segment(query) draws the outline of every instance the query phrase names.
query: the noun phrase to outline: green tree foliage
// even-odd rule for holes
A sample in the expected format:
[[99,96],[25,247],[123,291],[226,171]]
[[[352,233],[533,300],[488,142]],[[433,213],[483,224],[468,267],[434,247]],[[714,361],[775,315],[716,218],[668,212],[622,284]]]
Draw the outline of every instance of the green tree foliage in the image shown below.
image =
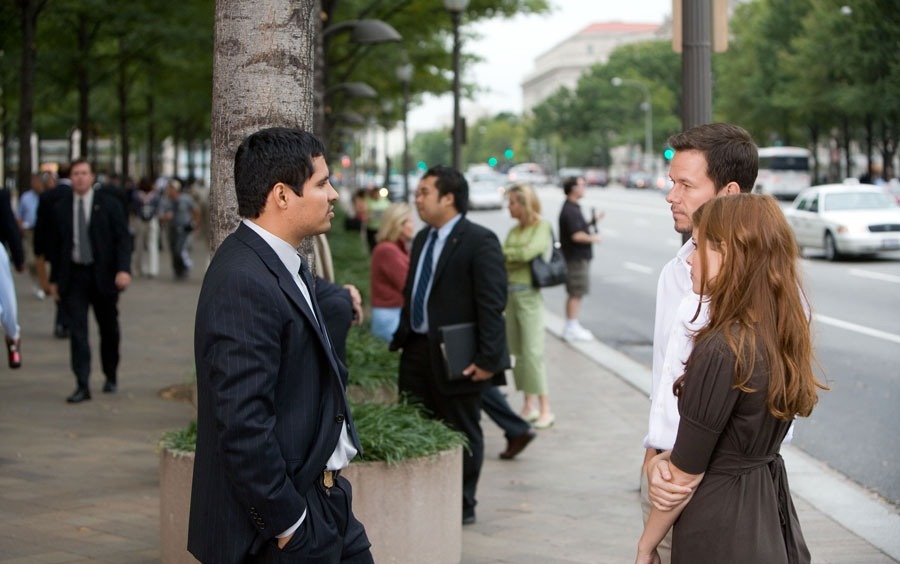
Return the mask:
[[653,116],[653,146],[661,151],[665,138],[679,130],[680,64],[668,41],[649,41],[622,46],[611,53],[608,63],[596,65],[581,77],[574,91],[563,88],[534,108],[534,118],[529,133],[534,137],[549,140],[558,158],[558,166],[596,166],[605,167],[610,165],[609,148],[626,143],[635,143],[642,146],[645,137],[644,96],[642,89],[627,82],[618,87],[611,84],[614,77],[637,81],[647,86],[650,92]]

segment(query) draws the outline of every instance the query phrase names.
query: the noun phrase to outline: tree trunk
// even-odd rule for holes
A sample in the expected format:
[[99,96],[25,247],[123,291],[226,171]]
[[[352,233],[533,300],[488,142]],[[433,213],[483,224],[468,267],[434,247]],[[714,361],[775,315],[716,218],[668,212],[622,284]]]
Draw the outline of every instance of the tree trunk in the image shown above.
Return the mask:
[[[236,148],[246,136],[260,129],[273,126],[296,127],[312,132],[313,124],[314,62],[316,35],[320,26],[316,0],[258,0],[254,2],[239,0],[216,0],[212,117],[212,153],[210,203],[211,251],[215,250],[224,239],[239,224],[233,174],[233,161]],[[304,254],[311,255],[311,242],[304,240]]]
[[123,186],[127,184],[130,174],[129,165],[130,147],[128,125],[128,96],[127,73],[127,66],[122,37],[120,36],[118,42],[119,57],[118,64],[118,76],[117,93],[119,108],[119,133],[121,140],[121,163],[118,171],[121,175]]
[[90,92],[90,85],[88,73],[88,67],[90,44],[90,37],[87,17],[83,14],[79,14],[77,35],[79,52],[80,56],[77,65],[78,111],[78,122],[81,133],[79,148],[79,157],[88,158],[88,143],[93,134],[90,122],[89,100]]
[[17,173],[17,187],[20,192],[30,186],[30,179],[32,171],[31,150],[31,136],[33,128],[34,80],[36,60],[36,31],[38,14],[43,5],[35,0],[20,0],[18,4],[21,10],[22,48],[20,87],[19,127],[18,133],[19,139],[19,161]]

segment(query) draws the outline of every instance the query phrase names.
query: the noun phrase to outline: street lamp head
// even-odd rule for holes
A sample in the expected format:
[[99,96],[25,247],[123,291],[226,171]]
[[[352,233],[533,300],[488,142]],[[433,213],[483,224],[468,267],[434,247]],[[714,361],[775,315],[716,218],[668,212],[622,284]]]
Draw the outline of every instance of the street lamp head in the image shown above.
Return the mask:
[[350,20],[342,22],[326,27],[323,31],[323,37],[327,37],[335,33],[347,30],[351,30],[351,42],[359,44],[374,44],[388,42],[401,41],[402,37],[397,30],[387,23],[381,20],[373,19],[362,19],[358,20]]
[[621,86],[623,82],[621,78],[619,77],[613,77],[611,80],[612,85],[617,87]]
[[396,76],[398,80],[402,83],[408,83],[411,81],[414,70],[412,64],[407,63],[397,67],[396,72]]
[[363,98],[374,98],[377,96],[377,92],[368,84],[361,82],[349,82],[345,83],[341,83],[330,86],[325,90],[325,95],[327,96],[338,90],[343,90],[348,95],[352,97]]
[[452,13],[459,13],[465,10],[469,4],[469,0],[443,0],[444,5],[446,10]]

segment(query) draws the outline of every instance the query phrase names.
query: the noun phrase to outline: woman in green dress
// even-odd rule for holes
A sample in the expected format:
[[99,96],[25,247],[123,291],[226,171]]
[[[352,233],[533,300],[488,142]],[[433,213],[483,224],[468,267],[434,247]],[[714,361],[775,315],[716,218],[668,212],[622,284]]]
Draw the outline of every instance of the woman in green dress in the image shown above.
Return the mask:
[[543,302],[540,290],[532,285],[530,262],[536,257],[549,251],[552,240],[552,226],[540,216],[541,206],[533,190],[527,185],[513,185],[507,189],[509,215],[519,222],[507,235],[503,248],[508,278],[508,300],[505,312],[509,350],[515,357],[514,374],[517,389],[524,393],[524,405],[520,415],[539,429],[546,429],[553,425],[555,419],[550,407],[544,362],[544,341]]

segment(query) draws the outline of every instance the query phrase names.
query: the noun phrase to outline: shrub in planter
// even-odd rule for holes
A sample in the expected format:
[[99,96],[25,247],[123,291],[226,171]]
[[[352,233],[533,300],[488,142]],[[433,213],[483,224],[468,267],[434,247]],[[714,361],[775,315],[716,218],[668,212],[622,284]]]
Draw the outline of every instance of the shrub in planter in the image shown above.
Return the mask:
[[370,402],[381,403],[394,403],[397,399],[397,375],[399,371],[399,355],[388,350],[387,344],[370,332],[367,326],[352,328],[347,337],[347,363],[349,374],[348,398],[351,402],[360,403]]
[[466,443],[465,437],[435,420],[426,418],[416,406],[402,402],[389,405],[370,403],[354,405],[352,409],[364,456],[354,460],[345,473],[354,488],[354,512],[365,525],[372,545],[373,558],[380,564],[423,562],[450,564],[459,562],[461,556],[462,450]]
[[[351,407],[364,455],[355,459],[345,473],[354,488],[354,512],[366,526],[377,562],[458,562],[461,554],[461,454],[466,438],[437,421],[425,417],[419,407],[402,402],[393,404],[353,403]],[[163,562],[167,564],[196,562],[186,550],[189,504],[197,423],[191,422],[186,428],[166,433],[160,440],[160,532]]]
[[165,564],[185,564],[197,562],[187,550],[188,517],[197,429],[196,421],[192,421],[187,427],[165,433],[161,438],[158,445],[160,453],[160,533],[161,561]]

